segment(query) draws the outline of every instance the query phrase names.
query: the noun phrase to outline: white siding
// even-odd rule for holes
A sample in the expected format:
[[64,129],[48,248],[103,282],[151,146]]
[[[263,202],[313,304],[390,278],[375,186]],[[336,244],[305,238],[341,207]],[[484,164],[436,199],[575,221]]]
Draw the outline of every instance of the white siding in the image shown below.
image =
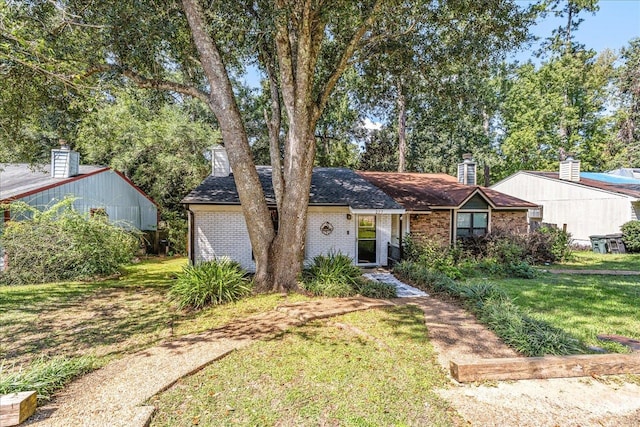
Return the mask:
[[575,183],[550,179],[525,173],[517,173],[511,177],[493,186],[493,189],[543,206],[543,222],[554,224],[560,227],[567,223],[567,230],[573,237],[574,241],[585,244],[590,242],[589,236],[619,233],[621,225],[632,219],[632,210],[630,206],[633,199],[627,196],[591,188]]
[[378,263],[383,266],[386,266],[388,263],[388,244],[391,240],[391,230],[392,222],[391,215],[387,214],[383,215],[377,215],[376,221],[377,227],[377,245]]
[[43,209],[63,199],[68,195],[75,197],[74,207],[77,211],[87,213],[93,208],[105,208],[111,222],[122,225],[126,227],[130,225],[140,230],[157,230],[157,207],[113,170],[103,172],[70,182],[35,194],[24,198],[20,199],[30,205]]

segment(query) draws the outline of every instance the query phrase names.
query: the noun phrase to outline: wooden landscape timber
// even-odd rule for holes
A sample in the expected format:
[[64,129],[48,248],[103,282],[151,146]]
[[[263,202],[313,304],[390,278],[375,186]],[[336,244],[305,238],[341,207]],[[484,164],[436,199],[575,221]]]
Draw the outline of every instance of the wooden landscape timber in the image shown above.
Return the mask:
[[31,416],[35,411],[37,404],[37,395],[36,391],[28,391],[2,395],[0,395],[0,426],[5,427],[18,425]]
[[471,362],[462,362],[450,361],[450,371],[453,378],[459,382],[469,382],[489,380],[508,380],[562,378],[574,377],[628,374],[640,374],[640,352],[629,354],[609,354],[585,355],[509,358],[484,359]]

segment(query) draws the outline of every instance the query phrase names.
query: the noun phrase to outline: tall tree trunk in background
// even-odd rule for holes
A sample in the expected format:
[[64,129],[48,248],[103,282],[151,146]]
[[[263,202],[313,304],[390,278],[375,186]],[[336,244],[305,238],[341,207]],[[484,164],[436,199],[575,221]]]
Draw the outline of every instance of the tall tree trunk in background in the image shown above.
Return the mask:
[[[565,81],[563,92],[563,111],[560,118],[559,125],[559,135],[565,150],[569,153],[573,154],[572,147],[569,146],[570,130],[567,121],[567,116],[566,118],[567,111],[570,106],[567,82]],[[568,12],[567,23],[565,35],[563,56],[572,55],[573,51],[571,44],[571,31],[574,6],[569,2],[567,6]]]
[[399,79],[397,85],[398,96],[397,100],[398,116],[398,172],[401,173],[405,171],[407,145],[406,142],[406,100],[404,92],[404,88],[401,81]]

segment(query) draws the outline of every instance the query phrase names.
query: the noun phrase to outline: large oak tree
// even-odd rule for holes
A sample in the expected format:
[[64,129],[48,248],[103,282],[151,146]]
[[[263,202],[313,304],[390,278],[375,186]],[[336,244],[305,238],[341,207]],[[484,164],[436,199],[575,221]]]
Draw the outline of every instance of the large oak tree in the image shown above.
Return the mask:
[[[2,53],[9,67],[26,67],[49,79],[57,79],[67,87],[84,86],[97,89],[104,80],[127,79],[142,88],[165,90],[199,99],[214,112],[231,163],[256,262],[256,282],[259,289],[285,291],[296,288],[302,261],[310,183],[316,148],[315,129],[343,72],[383,45],[393,46],[393,41],[415,28],[397,31],[403,22],[428,22],[438,16],[437,9],[445,3],[457,20],[464,20],[469,0],[443,2],[388,0],[242,0],[229,2],[192,0],[107,1],[63,0],[53,1],[33,1],[13,3],[2,9]],[[251,64],[261,70],[269,85],[270,103],[264,115],[270,138],[270,153],[280,224],[276,235],[253,161],[252,152],[233,82]],[[505,1],[486,1],[486,9],[502,7]]]

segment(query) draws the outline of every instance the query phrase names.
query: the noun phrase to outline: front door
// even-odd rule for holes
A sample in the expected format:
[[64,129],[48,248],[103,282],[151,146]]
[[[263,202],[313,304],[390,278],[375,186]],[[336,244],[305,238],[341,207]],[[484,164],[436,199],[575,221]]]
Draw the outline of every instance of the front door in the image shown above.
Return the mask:
[[377,264],[376,237],[376,215],[358,215],[357,250],[357,256],[358,264]]

